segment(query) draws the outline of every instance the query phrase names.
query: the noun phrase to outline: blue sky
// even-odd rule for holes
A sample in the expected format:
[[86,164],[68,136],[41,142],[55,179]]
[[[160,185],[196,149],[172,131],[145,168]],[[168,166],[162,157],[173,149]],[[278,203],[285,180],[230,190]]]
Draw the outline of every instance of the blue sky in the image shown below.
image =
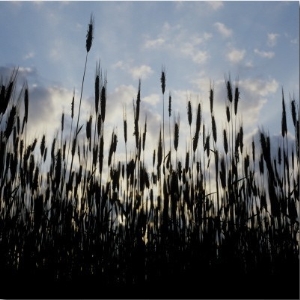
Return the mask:
[[[171,91],[173,102],[172,113],[180,116],[180,144],[184,150],[189,130],[187,122],[186,105],[189,98],[195,109],[199,100],[202,105],[204,122],[210,124],[209,105],[209,89],[211,83],[215,90],[215,113],[217,121],[218,134],[221,134],[226,121],[225,106],[226,94],[224,81],[229,75],[234,83],[238,78],[241,94],[239,108],[246,138],[250,139],[262,126],[275,136],[281,133],[281,88],[284,88],[289,120],[290,120],[289,99],[293,96],[299,104],[299,1],[265,2],[170,1],[90,2],[12,2],[0,2],[0,41],[0,78],[5,81],[14,67],[19,67],[19,82],[21,86],[27,80],[30,93],[29,122],[29,133],[36,137],[46,133],[51,136],[59,129],[62,110],[69,115],[73,89],[75,89],[75,107],[78,107],[86,51],[85,39],[91,12],[94,17],[94,40],[88,59],[82,110],[82,125],[93,109],[94,81],[96,63],[100,61],[102,70],[107,73],[107,89],[108,93],[106,125],[107,137],[111,136],[111,131],[116,128],[119,138],[118,147],[123,148],[123,105],[127,108],[128,122],[133,121],[132,102],[136,97],[139,77],[141,80],[141,127],[147,113],[149,150],[153,151],[157,144],[159,125],[162,120],[162,101],[160,78],[162,66],[166,69],[166,97]],[[130,148],[134,149],[134,137],[131,144]],[[294,131],[290,125],[292,139]],[[133,123],[129,129],[133,131]]]

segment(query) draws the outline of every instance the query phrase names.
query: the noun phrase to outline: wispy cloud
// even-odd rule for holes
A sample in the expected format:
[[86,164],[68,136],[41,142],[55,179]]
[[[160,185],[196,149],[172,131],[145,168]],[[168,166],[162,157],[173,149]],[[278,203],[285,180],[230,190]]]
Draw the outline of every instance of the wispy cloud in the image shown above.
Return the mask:
[[214,26],[221,35],[225,38],[227,38],[231,36],[232,34],[232,30],[226,27],[223,23],[217,22],[213,24],[215,25]]
[[118,69],[122,70],[131,75],[133,79],[145,79],[149,77],[153,72],[152,68],[149,66],[142,64],[144,65],[136,66],[131,66],[130,62],[125,62],[121,60],[112,65],[113,70],[114,69]]
[[237,63],[241,61],[245,57],[246,51],[244,50],[235,49],[231,49],[227,54],[227,57],[230,62]]
[[273,47],[277,44],[277,40],[279,36],[279,34],[273,33],[269,33],[268,35],[267,44],[268,46]]
[[291,39],[290,43],[291,42],[293,44],[298,44],[299,40],[298,38],[294,38],[296,39]]
[[261,51],[257,49],[254,49],[254,53],[260,56],[261,57],[270,59],[274,57],[275,55],[275,53],[270,51],[271,52]]
[[143,100],[145,102],[152,106],[154,106],[158,104],[161,99],[161,98],[159,94],[151,94],[151,95],[144,97]]
[[191,56],[192,60],[197,63],[200,64],[205,63],[210,57],[210,56],[207,51],[198,51],[194,52]]
[[222,1],[209,1],[205,3],[209,4],[207,5],[210,7],[214,10],[218,10],[224,6],[224,5]]
[[163,42],[165,42],[163,38],[158,38],[156,39],[151,39],[146,41],[144,45],[144,47],[148,49],[151,48],[155,48],[159,47],[165,43]]
[[35,52],[32,51],[30,52],[26,54],[25,54],[23,58],[25,59],[23,60],[27,60],[35,57]]
[[[162,50],[171,52],[177,55],[179,53],[184,55],[182,56],[190,59],[196,63],[201,64],[207,61],[210,57],[207,51],[202,49],[205,47],[205,42],[212,38],[212,33],[204,32],[203,34],[195,33],[187,33],[179,24],[171,25],[167,22],[165,22],[161,31],[156,38],[150,38],[148,35],[144,43],[143,48],[147,50]],[[202,48],[200,50],[200,44]]]
[[148,77],[153,73],[153,71],[151,67],[146,65],[142,65],[140,66],[131,68],[129,71],[130,74],[132,75],[133,79],[137,79],[141,78],[144,79]]
[[243,88],[249,91],[264,97],[276,92],[278,88],[279,85],[277,81],[274,79],[268,81],[260,79],[247,79],[242,81],[241,80],[240,84]]

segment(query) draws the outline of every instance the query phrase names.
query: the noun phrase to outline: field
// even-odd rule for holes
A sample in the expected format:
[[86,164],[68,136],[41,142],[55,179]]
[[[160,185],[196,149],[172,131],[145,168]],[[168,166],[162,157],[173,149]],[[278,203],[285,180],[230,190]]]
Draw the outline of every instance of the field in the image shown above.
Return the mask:
[[[239,87],[226,79],[226,107],[224,111],[227,121],[225,128],[217,128],[214,111],[214,91],[212,87],[207,97],[210,104],[211,124],[203,124],[201,102],[194,111],[191,102],[187,101],[186,118],[172,115],[172,97],[166,93],[166,74],[163,68],[160,79],[163,104],[169,118],[157,127],[157,146],[153,151],[151,168],[146,169],[147,123],[140,122],[141,81],[133,107],[134,119],[128,120],[124,109],[123,136],[118,136],[114,130],[110,136],[104,136],[107,94],[106,80],[98,64],[95,76],[95,109],[85,124],[79,124],[82,97],[70,99],[70,114],[62,113],[60,132],[51,141],[44,135],[30,142],[26,136],[31,94],[26,85],[16,96],[17,69],[8,81],[0,80],[0,262],[1,286],[0,297],[5,298],[295,298],[299,298],[299,100],[291,99],[287,103],[282,90],[281,140],[274,155],[270,136],[261,129],[259,143],[244,144],[243,136],[244,128],[239,122]],[[190,130],[189,142],[183,155],[184,161],[179,160],[178,146],[181,141],[180,122],[187,119]],[[86,62],[92,45],[93,25],[91,20],[86,39]],[[123,138],[126,148],[126,160],[117,160],[118,143]],[[127,133],[128,121],[134,123],[134,135]],[[128,138],[134,138],[135,149],[127,149]],[[287,131],[295,133],[292,147],[288,140]],[[217,130],[222,130],[222,148],[217,141]],[[287,129],[287,118],[291,118],[294,128]],[[71,123],[70,132],[66,132],[65,119]],[[74,105],[78,106],[78,115],[74,115]],[[83,87],[86,68],[81,82]]]

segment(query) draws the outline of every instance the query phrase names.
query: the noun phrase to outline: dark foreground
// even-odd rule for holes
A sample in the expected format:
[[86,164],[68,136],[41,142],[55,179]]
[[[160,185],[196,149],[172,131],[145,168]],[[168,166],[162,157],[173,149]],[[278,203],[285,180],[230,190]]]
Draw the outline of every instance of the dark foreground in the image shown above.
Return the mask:
[[107,280],[102,276],[78,276],[70,280],[55,280],[46,272],[33,275],[8,272],[2,273],[0,298],[5,299],[19,298],[23,299],[28,298],[32,299],[61,298],[75,299],[102,298],[117,298],[121,299],[130,298],[139,298],[192,299],[200,299],[204,298],[213,299],[299,299],[299,269],[296,264],[293,269],[282,266],[282,273],[272,275],[268,274],[262,270],[252,274],[245,275],[233,273],[230,267],[226,268],[216,268],[210,271],[205,270],[205,273],[200,271],[181,275],[175,274],[145,282],[127,285],[123,284],[103,284]]

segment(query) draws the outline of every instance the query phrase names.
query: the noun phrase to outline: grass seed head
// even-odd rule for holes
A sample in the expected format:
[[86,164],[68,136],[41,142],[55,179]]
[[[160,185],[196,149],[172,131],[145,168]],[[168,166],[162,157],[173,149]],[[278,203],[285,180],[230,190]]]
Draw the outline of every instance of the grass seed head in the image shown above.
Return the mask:
[[162,94],[166,93],[165,92],[166,83],[165,70],[163,66],[161,74],[161,82]]
[[282,129],[282,137],[284,137],[287,133],[287,124],[286,115],[285,104],[283,90],[282,91],[282,119],[281,123]]
[[90,22],[88,26],[88,29],[86,37],[86,46],[87,54],[90,50],[92,45],[93,38],[94,24],[94,22],[93,15],[91,15],[90,20]]
[[191,102],[189,99],[188,104],[188,120],[189,126],[191,126],[192,120],[192,111]]

